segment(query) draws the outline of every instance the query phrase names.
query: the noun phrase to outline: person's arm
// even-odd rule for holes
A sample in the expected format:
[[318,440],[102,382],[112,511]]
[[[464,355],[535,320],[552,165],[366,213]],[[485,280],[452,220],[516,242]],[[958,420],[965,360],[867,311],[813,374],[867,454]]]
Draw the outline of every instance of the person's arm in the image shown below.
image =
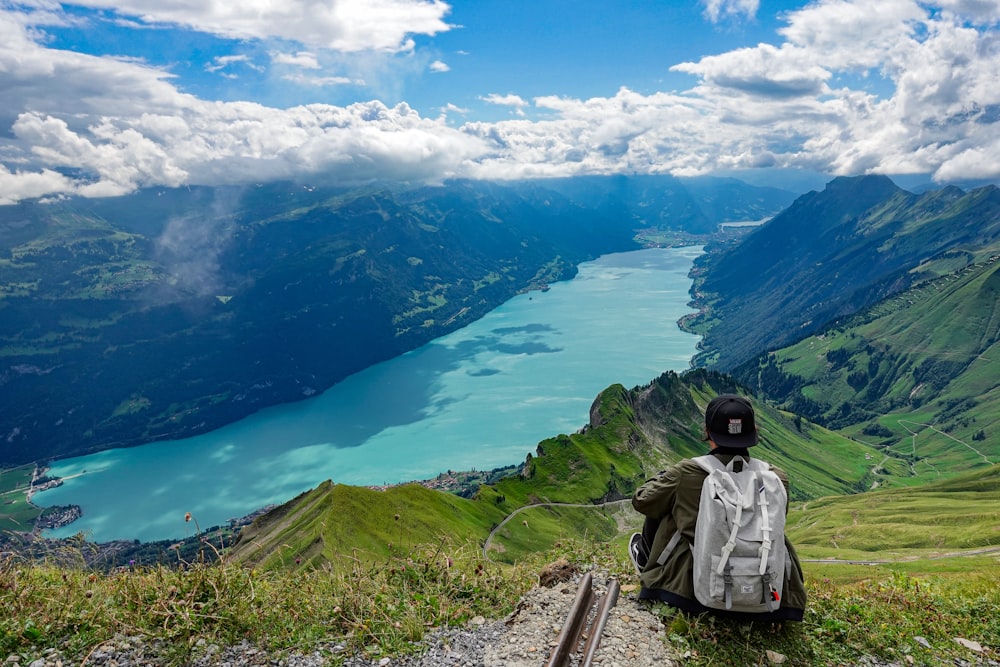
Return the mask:
[[635,510],[649,517],[662,517],[668,514],[672,510],[680,475],[678,466],[673,466],[644,483],[635,493],[632,500],[632,504]]

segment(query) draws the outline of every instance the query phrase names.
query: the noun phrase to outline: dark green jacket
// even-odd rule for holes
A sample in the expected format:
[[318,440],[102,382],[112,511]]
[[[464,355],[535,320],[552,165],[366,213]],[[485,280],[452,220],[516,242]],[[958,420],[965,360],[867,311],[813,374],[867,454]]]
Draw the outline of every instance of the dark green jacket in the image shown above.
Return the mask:
[[[690,459],[685,459],[646,482],[635,493],[632,502],[634,508],[647,517],[659,520],[647,563],[640,575],[641,586],[640,599],[658,599],[693,613],[707,612],[755,620],[801,620],[806,604],[806,595],[800,562],[794,549],[786,537],[785,541],[792,566],[786,574],[780,607],[773,615],[721,612],[704,607],[695,600],[692,577],[693,558],[690,546],[693,542],[702,485],[708,474],[697,464]],[[658,565],[657,560],[671,538],[678,529],[683,538],[663,565]],[[788,489],[787,474],[771,465],[774,471]],[[734,457],[730,454],[722,454],[718,457],[726,464]]]

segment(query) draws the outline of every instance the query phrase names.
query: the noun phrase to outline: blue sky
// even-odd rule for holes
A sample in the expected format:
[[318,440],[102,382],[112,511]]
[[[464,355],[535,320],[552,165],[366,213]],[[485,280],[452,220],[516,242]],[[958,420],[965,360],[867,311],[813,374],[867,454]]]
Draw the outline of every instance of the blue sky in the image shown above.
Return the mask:
[[509,179],[603,173],[671,173],[679,176],[779,168],[843,175],[870,173],[925,175],[940,182],[1000,180],[1000,0],[818,0],[814,1],[710,0],[683,2],[636,0],[227,0],[83,0],[74,4],[40,0],[0,0],[0,203],[68,195],[115,196],[148,186],[213,185],[289,178],[348,183],[384,179],[431,183],[454,177]]
[[[404,101],[425,116],[433,116],[450,104],[469,110],[478,119],[498,119],[511,115],[511,109],[497,109],[482,99],[490,95],[517,95],[525,99],[547,95],[589,98],[610,95],[623,86],[642,93],[690,88],[695,78],[668,69],[676,63],[776,39],[777,13],[797,6],[795,2],[771,2],[764,16],[737,14],[710,20],[704,5],[694,2],[579,0],[467,0],[440,5],[443,28],[432,33],[405,35],[414,41],[413,49],[366,50],[349,54],[279,38],[253,40],[189,30],[171,24],[151,30],[148,22],[124,21],[121,12],[64,5],[64,12],[77,23],[46,28],[48,47],[95,55],[133,58],[171,72],[179,89],[205,98],[229,101],[251,100],[277,107],[317,102],[341,105],[376,98],[391,106]],[[300,65],[314,60],[317,67]],[[303,79],[285,78],[300,73]]]

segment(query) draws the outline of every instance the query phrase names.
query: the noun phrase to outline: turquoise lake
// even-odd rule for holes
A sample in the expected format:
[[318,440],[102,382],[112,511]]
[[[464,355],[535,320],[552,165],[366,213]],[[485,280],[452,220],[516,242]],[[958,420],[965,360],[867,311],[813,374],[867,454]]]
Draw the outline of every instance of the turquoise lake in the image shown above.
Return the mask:
[[666,370],[684,371],[696,352],[698,337],[681,331],[676,322],[691,311],[689,269],[702,249],[689,247],[611,254],[581,265],[576,278],[513,298],[478,321],[411,352],[360,372],[311,399],[265,409],[243,420],[197,437],[109,451],[53,463],[50,474],[64,478],[63,486],[36,495],[33,502],[42,506],[76,504],[83,508],[83,518],[46,536],[63,537],[82,531],[91,541],[176,539],[195,533],[195,526],[183,520],[188,511],[204,529],[271,504],[284,502],[328,479],[352,485],[377,485],[431,478],[446,470],[483,470],[519,463],[545,438],[579,430],[588,420],[589,408],[599,392],[615,382],[630,387],[647,383]]

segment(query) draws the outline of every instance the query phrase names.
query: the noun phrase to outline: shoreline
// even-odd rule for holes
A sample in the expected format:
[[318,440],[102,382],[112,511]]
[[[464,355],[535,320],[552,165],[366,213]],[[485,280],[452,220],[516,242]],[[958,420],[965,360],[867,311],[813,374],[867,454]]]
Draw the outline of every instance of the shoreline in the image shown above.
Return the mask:
[[[45,509],[31,502],[35,493],[60,486],[63,484],[62,478],[47,478],[46,473],[51,469],[44,464],[34,463],[34,468],[32,476],[26,495],[26,502],[33,507],[40,510]],[[40,484],[40,480],[45,480]]]
[[63,478],[58,477],[48,478],[47,474],[51,468],[43,464],[35,463],[33,473],[26,494],[26,504],[39,511],[39,515],[34,519],[29,532],[42,539],[42,531],[61,528],[73,523],[83,516],[83,510],[81,506],[73,504],[62,506],[41,507],[32,501],[35,493],[62,486],[64,482]]
[[[677,296],[682,297],[676,301],[687,301],[691,298],[690,285],[691,256],[700,255],[703,251],[704,243],[698,242],[702,239],[683,239],[683,241],[678,239],[671,239],[672,243],[668,245],[665,243],[649,244],[643,249],[648,251],[655,249],[655,252],[662,253],[669,247],[673,252],[668,255],[670,257],[679,250],[681,253],[678,260],[671,260],[671,269],[676,275],[670,279],[678,284],[687,283],[683,292],[678,291]],[[464,489],[469,487],[468,480],[446,480],[443,473],[437,472],[445,468],[449,462],[454,466],[457,461],[447,460],[439,461],[435,461],[433,466],[425,466],[430,475],[423,471],[413,470],[410,472],[416,472],[416,475],[412,475],[413,479],[406,480],[389,484],[377,484],[384,478],[380,475],[374,480],[375,484],[364,484],[370,480],[359,479],[362,485],[377,488],[381,486],[394,486],[399,484],[414,483],[422,484],[427,487],[448,491],[453,491],[457,487],[460,494],[464,492]],[[136,517],[135,510],[130,510],[127,506],[123,508],[119,504],[119,508],[113,513],[109,512],[106,516],[118,518],[110,518],[105,525],[118,527],[127,528]],[[91,501],[87,501],[88,506],[87,511],[88,517],[84,517],[80,524],[87,523],[90,516],[104,515],[103,506],[100,510],[94,500],[94,507],[89,507]],[[67,488],[51,495],[63,498],[68,502],[72,502],[73,497],[68,490],[72,487],[75,490],[74,484],[67,484]],[[673,326],[668,327],[673,330],[679,330],[687,334],[693,334],[678,325],[678,317],[682,314],[678,312],[678,316],[667,318]],[[661,370],[666,367],[656,364],[655,371],[651,369],[649,375],[643,375],[641,379],[637,378],[634,382],[643,382],[654,376]],[[517,457],[506,457],[506,461],[502,459],[496,459],[498,463],[508,463],[508,465],[516,465],[521,463],[523,457],[519,456]],[[137,526],[135,531],[128,530],[128,533],[123,532],[117,534],[133,534],[147,532],[150,539],[158,536],[152,531],[147,531],[141,526]],[[689,344],[685,351],[687,355],[695,355],[698,351],[695,346]],[[475,464],[470,460],[466,460],[458,463],[459,467],[465,468],[471,463]],[[250,457],[246,460],[252,460],[254,456],[252,452],[245,455],[241,451],[240,455],[236,458]],[[43,490],[41,484],[37,483],[32,490],[33,493]],[[80,483],[83,485],[93,485],[95,480],[89,479]],[[526,443],[525,450],[530,450],[537,442]],[[63,468],[67,473],[74,472],[79,469],[78,467],[72,470]],[[41,482],[43,473],[40,471],[36,479]],[[217,522],[214,514],[210,518],[210,523]],[[110,537],[117,532],[109,530],[106,534]],[[57,463],[53,465],[53,469],[60,469],[61,465]],[[690,367],[691,363],[689,358],[685,363],[685,367]],[[67,529],[62,531],[55,531],[61,534],[71,532]],[[105,485],[102,479],[98,486],[102,487]],[[90,462],[89,468],[94,468],[94,462]],[[251,507],[258,503],[249,503],[247,507]],[[617,380],[619,376],[615,375],[614,379],[608,382]],[[334,470],[331,475],[336,476],[338,473]],[[627,260],[625,265],[630,265],[631,260]],[[682,263],[677,263],[681,259],[687,259]],[[142,493],[141,488],[135,493]],[[56,502],[55,500],[49,501],[47,496],[47,502]],[[175,504],[180,507],[183,502]],[[290,498],[295,494],[291,494],[286,497]],[[679,365],[676,370],[682,370]],[[601,389],[595,389],[595,394]],[[330,477],[330,471],[325,474]],[[583,417],[579,417],[582,424]],[[206,466],[210,470],[213,466]],[[437,477],[430,476],[437,473]],[[108,475],[109,479],[115,475]],[[543,438],[547,436],[543,435],[538,438]],[[442,462],[446,465],[437,465]],[[104,467],[100,464],[97,464],[98,467]],[[688,250],[681,250],[679,249],[688,248]],[[51,485],[53,488],[57,483]],[[564,430],[566,427],[559,427]],[[660,257],[659,253],[655,256]],[[421,480],[422,476],[426,479]],[[539,298],[536,294],[536,300]],[[687,275],[686,279],[683,277]]]

